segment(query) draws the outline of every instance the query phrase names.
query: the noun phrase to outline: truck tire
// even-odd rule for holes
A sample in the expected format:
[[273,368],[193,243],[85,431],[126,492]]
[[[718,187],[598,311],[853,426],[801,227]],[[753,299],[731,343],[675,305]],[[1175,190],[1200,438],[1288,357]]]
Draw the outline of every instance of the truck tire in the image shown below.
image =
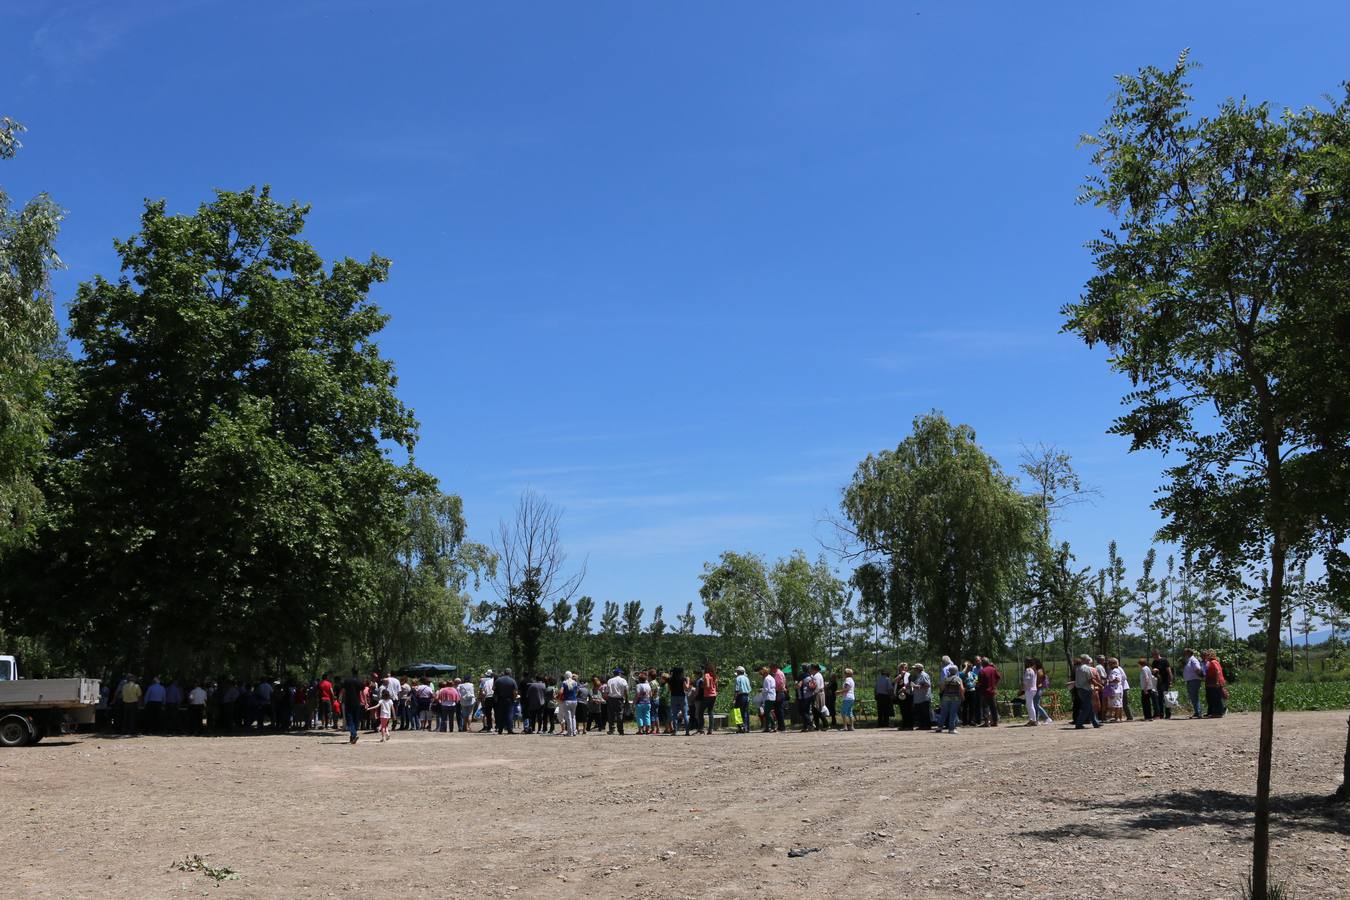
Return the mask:
[[28,722],[22,715],[12,714],[0,719],[0,747],[21,747],[27,745],[34,738]]

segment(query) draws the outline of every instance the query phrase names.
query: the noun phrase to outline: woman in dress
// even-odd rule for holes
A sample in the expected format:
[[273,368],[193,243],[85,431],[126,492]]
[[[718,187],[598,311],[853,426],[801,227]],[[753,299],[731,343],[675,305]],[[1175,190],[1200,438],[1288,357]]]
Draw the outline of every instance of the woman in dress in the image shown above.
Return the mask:
[[1211,650],[1205,654],[1205,675],[1204,679],[1207,704],[1206,718],[1221,718],[1225,715],[1228,695],[1224,673],[1215,651]]

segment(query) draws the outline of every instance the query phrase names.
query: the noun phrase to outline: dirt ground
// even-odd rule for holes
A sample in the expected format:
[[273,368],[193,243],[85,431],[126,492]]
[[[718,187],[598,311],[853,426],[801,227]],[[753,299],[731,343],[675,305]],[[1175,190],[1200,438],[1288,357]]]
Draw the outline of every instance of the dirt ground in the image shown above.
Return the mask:
[[[385,745],[366,735],[354,748],[334,733],[206,738],[74,738],[0,752],[0,834],[7,852],[1,895],[12,897],[657,897],[1089,897],[1230,898],[1247,863],[1258,717],[1234,714],[1221,721],[1133,722],[1080,732],[1058,727],[963,730],[957,737],[863,729],[854,733],[651,737],[398,734]],[[1346,713],[1283,713],[1277,718],[1275,868],[1301,898],[1350,896],[1350,812],[1320,803],[1338,785]],[[240,875],[224,882],[172,865],[194,854]],[[789,859],[788,850],[805,847],[820,851]]]

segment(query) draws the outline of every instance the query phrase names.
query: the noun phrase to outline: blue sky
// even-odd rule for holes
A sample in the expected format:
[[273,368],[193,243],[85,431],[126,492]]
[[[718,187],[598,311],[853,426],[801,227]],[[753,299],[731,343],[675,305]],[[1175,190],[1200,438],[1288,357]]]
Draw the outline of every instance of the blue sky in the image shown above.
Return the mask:
[[1105,434],[1125,385],[1108,371],[1103,354],[1058,333],[1060,305],[1075,298],[1090,268],[1083,243],[1104,220],[1073,201],[1089,162],[1076,140],[1103,120],[1115,75],[1192,50],[1200,108],[1234,94],[1295,106],[1317,103],[1344,79],[1350,8],[1343,3],[1137,3],[1096,12],[1085,4],[793,3],[544,3],[138,2],[133,4],[12,2],[0,5],[1,112],[28,124],[25,150],[0,173],[15,198],[46,190],[69,211],[59,248],[70,267],[56,279],[62,303],[80,280],[116,271],[111,239],[132,234],[145,197],[188,211],[218,188],[270,183],[277,195],[312,203],[309,237],[326,257],[380,253],[393,259],[392,278],[374,296],[393,317],[381,348],[397,362],[401,394],[423,422],[417,461],[464,498],[473,536],[484,541],[527,485],[564,507],[564,540],[572,558],[590,563],[584,591],[602,600],[664,604],[668,620],[697,594],[700,566],[727,548],[781,556],[799,547],[814,554],[856,462],[903,439],[915,415],[935,408],[974,427],[983,446],[1012,471],[1022,442],[1060,444],[1102,495],[1059,526],[1085,563],[1099,564],[1114,536],[1134,576],[1159,518],[1149,509],[1161,462]]

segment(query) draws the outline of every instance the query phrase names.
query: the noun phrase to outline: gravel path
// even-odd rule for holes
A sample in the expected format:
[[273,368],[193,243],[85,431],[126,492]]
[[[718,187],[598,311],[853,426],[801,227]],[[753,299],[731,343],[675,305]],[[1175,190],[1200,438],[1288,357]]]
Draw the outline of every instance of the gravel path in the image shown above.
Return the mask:
[[[0,752],[0,833],[9,852],[0,896],[23,897],[696,897],[977,897],[1232,898],[1247,864],[1258,717],[1232,715],[1221,721],[1132,722],[1083,732],[1057,727],[966,730],[956,737],[868,730],[848,734],[582,737],[398,734],[384,746],[366,736],[353,748],[335,734],[206,738],[81,738]],[[1301,898],[1350,897],[1350,810],[1321,803],[1338,785],[1346,713],[1283,713],[1277,718],[1275,868]],[[235,881],[170,867],[192,854],[240,873]],[[797,859],[787,855],[796,848],[820,848]]]

